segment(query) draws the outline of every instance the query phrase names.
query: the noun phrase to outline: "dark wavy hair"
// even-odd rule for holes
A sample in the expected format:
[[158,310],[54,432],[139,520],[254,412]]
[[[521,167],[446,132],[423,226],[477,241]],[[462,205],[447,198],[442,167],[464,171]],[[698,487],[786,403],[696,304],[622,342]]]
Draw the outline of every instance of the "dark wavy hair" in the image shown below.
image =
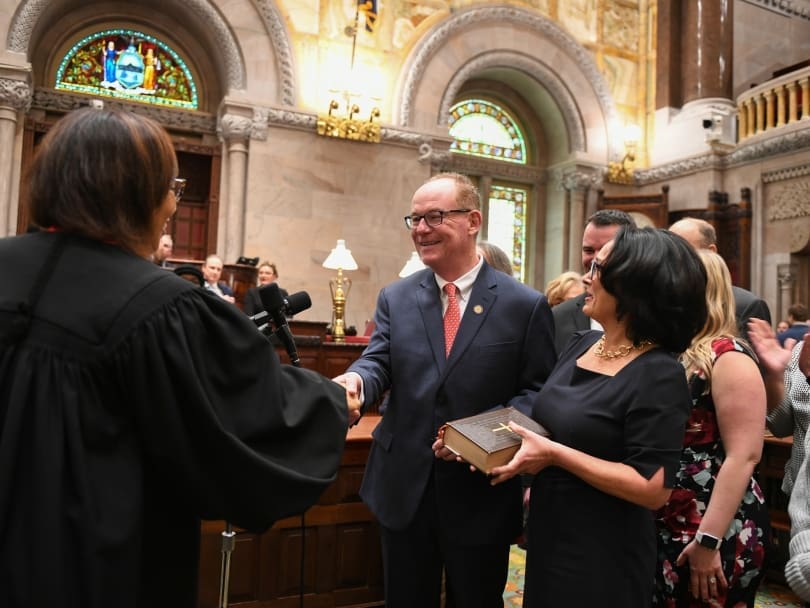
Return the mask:
[[58,121],[42,140],[27,176],[29,182],[28,203],[32,220],[41,227],[55,227],[95,239],[115,242],[131,250],[150,241],[155,210],[161,205],[170,189],[172,179],[177,176],[177,162],[172,142],[165,130],[153,120],[127,112],[84,108],[70,113]]
[[613,247],[600,274],[601,285],[617,299],[617,318],[626,320],[628,337],[636,344],[644,340],[649,340],[674,353],[683,352],[690,344],[693,338],[703,327],[707,317],[706,292],[707,277],[705,268],[694,249],[682,238],[666,230],[649,228],[637,229],[623,226],[616,235]]

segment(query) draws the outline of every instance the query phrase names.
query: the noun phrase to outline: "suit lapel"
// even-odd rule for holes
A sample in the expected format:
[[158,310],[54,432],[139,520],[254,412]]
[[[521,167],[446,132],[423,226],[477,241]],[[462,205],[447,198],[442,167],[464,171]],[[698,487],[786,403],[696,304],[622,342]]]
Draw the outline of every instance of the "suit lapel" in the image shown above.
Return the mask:
[[431,349],[434,357],[440,369],[445,366],[446,360],[444,349],[444,330],[442,312],[442,306],[437,284],[433,272],[427,270],[419,284],[417,292],[417,301]]

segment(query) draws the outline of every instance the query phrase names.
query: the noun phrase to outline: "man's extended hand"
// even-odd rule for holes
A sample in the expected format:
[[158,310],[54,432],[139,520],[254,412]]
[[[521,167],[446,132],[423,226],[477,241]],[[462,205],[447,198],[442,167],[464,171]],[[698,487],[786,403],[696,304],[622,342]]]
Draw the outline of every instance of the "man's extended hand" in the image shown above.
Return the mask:
[[343,386],[346,390],[346,395],[348,411],[348,425],[352,426],[358,422],[362,414],[362,403],[360,399],[360,382],[356,374],[344,374],[333,378],[333,381]]

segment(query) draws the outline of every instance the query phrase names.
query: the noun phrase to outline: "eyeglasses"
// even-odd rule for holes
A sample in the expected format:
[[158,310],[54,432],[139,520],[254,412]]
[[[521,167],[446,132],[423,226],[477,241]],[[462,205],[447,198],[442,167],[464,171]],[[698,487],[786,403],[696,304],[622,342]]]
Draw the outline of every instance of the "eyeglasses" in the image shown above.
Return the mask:
[[439,210],[430,211],[423,215],[409,215],[404,217],[404,219],[406,226],[409,230],[417,227],[423,218],[429,227],[436,227],[442,224],[445,216],[456,213],[467,213],[472,211],[472,209],[461,208],[463,209]]
[[179,202],[184,192],[186,186],[187,180],[183,178],[173,178],[170,184],[169,188],[173,193],[177,202]]
[[605,267],[605,265],[597,262],[594,258],[591,263],[590,271],[590,275],[589,277],[592,282],[597,271],[601,274]]

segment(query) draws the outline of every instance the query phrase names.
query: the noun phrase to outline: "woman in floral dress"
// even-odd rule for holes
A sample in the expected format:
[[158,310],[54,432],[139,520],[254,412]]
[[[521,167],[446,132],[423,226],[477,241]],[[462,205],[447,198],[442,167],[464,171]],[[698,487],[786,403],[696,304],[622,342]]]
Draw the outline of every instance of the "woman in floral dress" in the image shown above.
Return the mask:
[[766,402],[764,385],[752,352],[747,344],[737,338],[730,275],[722,257],[710,251],[700,251],[708,276],[706,293],[709,315],[706,325],[681,358],[689,380],[694,405],[687,425],[677,482],[667,504],[657,511],[659,546],[654,607],[681,608],[704,606],[735,608],[753,607],[758,586],[764,573],[765,547],[770,535],[769,517],[760,488],[752,475],[762,453]]

